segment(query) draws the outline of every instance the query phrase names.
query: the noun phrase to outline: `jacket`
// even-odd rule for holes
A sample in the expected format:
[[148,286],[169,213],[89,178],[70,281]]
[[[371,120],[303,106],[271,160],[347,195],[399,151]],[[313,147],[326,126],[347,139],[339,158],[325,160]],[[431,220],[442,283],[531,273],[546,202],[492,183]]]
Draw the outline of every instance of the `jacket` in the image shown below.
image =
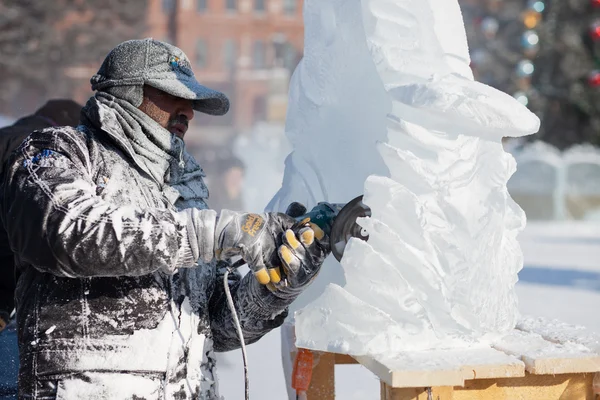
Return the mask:
[[[35,115],[31,115],[20,119],[13,124],[0,129],[0,180],[3,173],[4,167],[8,160],[11,154],[29,134],[36,130],[44,129],[53,125],[47,118]],[[14,256],[8,243],[8,239],[5,231],[0,226],[0,317],[6,318],[11,313],[14,308],[14,292],[16,284],[16,274],[14,262]]]
[[[223,284],[224,265],[212,262],[170,273],[178,264],[185,228],[165,192],[166,184],[152,178],[138,161],[119,128],[105,129],[100,120],[74,127],[47,128],[29,136],[11,158],[0,193],[0,213],[20,274],[16,292],[20,355],[19,392],[21,397],[38,398],[52,388],[58,398],[78,398],[78,390],[93,394],[113,381],[113,387],[139,387],[140,393],[110,392],[87,398],[131,398],[218,399],[214,351],[227,351],[240,347],[232,317],[226,305]],[[252,275],[232,274],[229,283],[247,344],[252,343],[283,322],[292,298],[281,298],[264,286],[258,284]],[[117,383],[128,376],[128,384]]]

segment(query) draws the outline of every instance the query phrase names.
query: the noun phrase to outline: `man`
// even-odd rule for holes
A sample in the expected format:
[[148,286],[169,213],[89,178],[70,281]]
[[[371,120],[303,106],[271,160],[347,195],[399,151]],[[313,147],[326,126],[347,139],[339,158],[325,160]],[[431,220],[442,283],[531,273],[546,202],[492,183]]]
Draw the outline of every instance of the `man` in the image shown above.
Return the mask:
[[[4,167],[10,155],[31,132],[53,126],[74,126],[78,124],[80,111],[82,106],[74,101],[66,99],[54,99],[47,102],[34,113],[19,119],[13,124],[0,129],[0,182],[3,173]],[[15,281],[14,258],[4,231],[0,228],[0,332],[7,324],[11,313],[14,307],[14,295]]]
[[151,39],[127,41],[112,49],[91,82],[96,93],[82,110],[82,123],[76,128],[49,128],[31,135],[13,155],[0,202],[2,219],[22,273],[16,290],[20,353],[19,390],[21,398],[66,399],[218,399],[214,351],[227,351],[240,346],[224,292],[222,275],[230,257],[241,255],[255,272],[242,278],[234,274],[229,284],[246,342],[251,344],[284,321],[287,307],[315,276],[329,250],[315,238],[313,230],[284,214],[247,214],[224,210],[219,215],[206,207],[207,192],[201,168],[187,152],[183,140],[194,110],[215,115],[225,114],[230,106],[226,97],[197,83],[184,52],[174,46]]
[[[16,398],[17,394],[18,353],[16,327],[14,321],[10,319],[14,306],[14,296],[16,281],[16,275],[14,256],[8,242],[6,232],[0,228],[0,358],[3,366],[0,370],[0,397]],[[72,100],[64,99],[53,99],[46,103],[31,115],[21,118],[13,124],[0,129],[0,183],[5,163],[10,155],[31,132],[53,126],[69,125],[74,126],[78,124],[81,106]]]

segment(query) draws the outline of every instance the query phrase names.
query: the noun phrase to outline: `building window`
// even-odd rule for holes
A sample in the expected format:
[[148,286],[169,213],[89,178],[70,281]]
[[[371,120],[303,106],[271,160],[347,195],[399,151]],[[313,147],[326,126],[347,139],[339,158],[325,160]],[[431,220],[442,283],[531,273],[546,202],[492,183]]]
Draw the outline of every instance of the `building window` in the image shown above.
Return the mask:
[[265,67],[265,48],[264,41],[260,40],[256,40],[253,44],[253,50],[252,54],[253,66],[256,69],[260,69]]
[[295,15],[297,10],[297,0],[283,0],[283,9],[285,14],[288,15]]
[[200,12],[205,12],[207,9],[207,0],[197,0],[197,11]]
[[162,8],[164,12],[171,12],[175,4],[175,1],[173,0],[162,0]]
[[297,51],[293,45],[289,43],[285,43],[283,47],[283,65],[287,70],[293,71],[297,65],[299,60],[299,55]]
[[265,0],[254,0],[254,10],[258,12],[264,12],[265,10]]
[[207,42],[203,39],[198,39],[196,43],[196,66],[199,68],[205,68],[208,64],[208,47]]
[[226,9],[229,11],[237,11],[237,0],[226,0]]
[[237,59],[236,44],[234,40],[230,39],[225,41],[223,52],[224,58],[224,63],[225,67],[231,70],[236,66]]

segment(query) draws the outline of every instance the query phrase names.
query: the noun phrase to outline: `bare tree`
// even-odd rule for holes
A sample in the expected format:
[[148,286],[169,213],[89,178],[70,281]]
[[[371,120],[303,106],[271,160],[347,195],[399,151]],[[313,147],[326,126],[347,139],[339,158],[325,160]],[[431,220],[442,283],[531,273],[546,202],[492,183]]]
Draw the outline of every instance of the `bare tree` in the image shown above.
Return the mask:
[[112,47],[124,40],[142,37],[146,27],[147,0],[130,1],[110,0],[57,0],[47,1],[25,0],[2,0],[0,6],[0,113],[13,114],[22,114],[51,97],[70,96],[76,84],[80,84],[64,73],[71,67],[98,65]]

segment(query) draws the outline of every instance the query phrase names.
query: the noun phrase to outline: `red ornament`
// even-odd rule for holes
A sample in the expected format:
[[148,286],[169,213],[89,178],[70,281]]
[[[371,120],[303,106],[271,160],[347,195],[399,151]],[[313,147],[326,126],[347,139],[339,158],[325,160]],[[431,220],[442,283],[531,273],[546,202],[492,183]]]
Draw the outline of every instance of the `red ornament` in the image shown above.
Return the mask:
[[592,87],[600,87],[600,71],[597,70],[593,70],[588,76],[588,84]]
[[597,21],[593,23],[590,28],[590,35],[593,40],[596,41],[600,40],[600,22],[598,21]]
[[596,8],[600,8],[600,0],[590,0],[591,5]]

